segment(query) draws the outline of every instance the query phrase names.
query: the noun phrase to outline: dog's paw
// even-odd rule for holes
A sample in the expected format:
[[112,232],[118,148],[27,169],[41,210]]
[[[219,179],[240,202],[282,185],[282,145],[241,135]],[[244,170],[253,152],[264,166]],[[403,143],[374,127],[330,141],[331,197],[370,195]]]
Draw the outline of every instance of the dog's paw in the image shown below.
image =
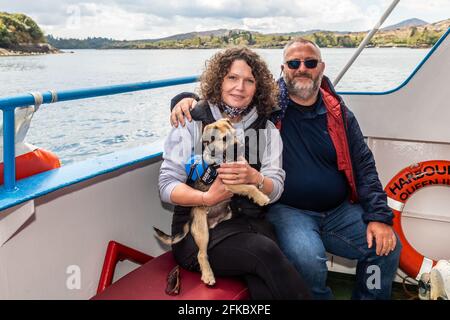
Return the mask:
[[264,206],[268,204],[269,204],[270,200],[268,196],[261,192],[257,192],[253,197],[254,202],[260,206]]
[[205,284],[209,286],[213,286],[214,285],[216,281],[215,280],[214,273],[213,275],[212,271],[208,271],[206,272],[202,272],[202,276],[201,279]]

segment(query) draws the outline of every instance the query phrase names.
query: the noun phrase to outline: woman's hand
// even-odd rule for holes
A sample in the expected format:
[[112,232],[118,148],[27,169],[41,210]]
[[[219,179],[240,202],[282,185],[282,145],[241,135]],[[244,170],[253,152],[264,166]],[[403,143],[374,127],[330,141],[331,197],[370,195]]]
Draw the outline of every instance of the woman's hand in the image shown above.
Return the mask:
[[207,206],[212,206],[217,204],[225,200],[230,199],[233,195],[233,193],[226,189],[225,185],[223,183],[219,177],[217,177],[213,183],[208,191],[203,194],[203,204]]
[[223,183],[232,185],[241,184],[253,184],[255,185],[261,182],[262,175],[255,169],[249,165],[247,161],[241,159],[240,161],[228,163],[223,163],[217,171],[219,172],[218,178],[222,179]]
[[193,121],[190,113],[190,110],[194,108],[197,103],[196,99],[190,98],[184,98],[176,104],[171,113],[170,120],[172,126],[177,127],[180,122],[183,127],[185,126],[185,116],[189,122]]

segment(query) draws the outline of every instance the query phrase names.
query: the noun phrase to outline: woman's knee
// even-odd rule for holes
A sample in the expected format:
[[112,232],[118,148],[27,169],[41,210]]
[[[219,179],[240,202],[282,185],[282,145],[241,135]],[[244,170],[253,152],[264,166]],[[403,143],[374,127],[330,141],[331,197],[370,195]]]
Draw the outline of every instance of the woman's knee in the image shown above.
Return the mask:
[[265,236],[258,234],[246,243],[246,247],[250,255],[254,256],[261,260],[268,261],[276,261],[280,259],[280,257],[284,257],[283,253],[277,243],[273,240]]

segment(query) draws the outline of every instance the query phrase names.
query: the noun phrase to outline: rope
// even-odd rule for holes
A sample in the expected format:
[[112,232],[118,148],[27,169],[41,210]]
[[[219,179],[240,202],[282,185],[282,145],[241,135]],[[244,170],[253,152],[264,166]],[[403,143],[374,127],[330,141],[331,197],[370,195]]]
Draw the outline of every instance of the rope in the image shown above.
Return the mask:
[[[397,277],[398,276],[403,280],[402,283],[403,290],[408,297],[409,297],[408,300],[418,300],[419,298],[419,297],[418,293],[413,293],[407,289],[406,285],[406,281],[410,283],[408,284],[415,285],[415,283],[411,281],[411,280],[415,280],[414,279],[408,276],[404,277],[401,275],[397,273]],[[408,279],[412,279],[410,280]]]
[[39,92],[29,92],[33,97],[34,98],[34,102],[35,112],[38,111],[38,110],[40,106],[43,102],[43,95]]
[[56,91],[54,90],[49,90],[50,94],[51,92],[52,98],[50,103],[54,103],[58,101],[58,96]]
[[[44,99],[43,95],[39,92],[29,92],[33,97],[34,98],[34,102],[35,112],[38,111],[39,107],[43,104],[44,100]],[[51,94],[51,99],[50,103],[54,103],[58,102],[58,95],[56,91],[57,90],[49,90],[49,91]]]

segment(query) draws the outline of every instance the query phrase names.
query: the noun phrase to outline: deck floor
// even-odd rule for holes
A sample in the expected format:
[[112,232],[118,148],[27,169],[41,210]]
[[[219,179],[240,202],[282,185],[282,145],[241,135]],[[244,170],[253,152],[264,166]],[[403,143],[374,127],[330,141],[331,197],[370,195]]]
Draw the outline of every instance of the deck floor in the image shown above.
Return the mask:
[[[328,285],[332,290],[336,300],[349,300],[355,283],[355,275],[333,272],[328,272]],[[392,300],[405,300],[412,299],[405,291],[401,283],[394,283],[392,290]],[[417,294],[417,286],[413,285],[406,285],[407,290],[412,294]]]

